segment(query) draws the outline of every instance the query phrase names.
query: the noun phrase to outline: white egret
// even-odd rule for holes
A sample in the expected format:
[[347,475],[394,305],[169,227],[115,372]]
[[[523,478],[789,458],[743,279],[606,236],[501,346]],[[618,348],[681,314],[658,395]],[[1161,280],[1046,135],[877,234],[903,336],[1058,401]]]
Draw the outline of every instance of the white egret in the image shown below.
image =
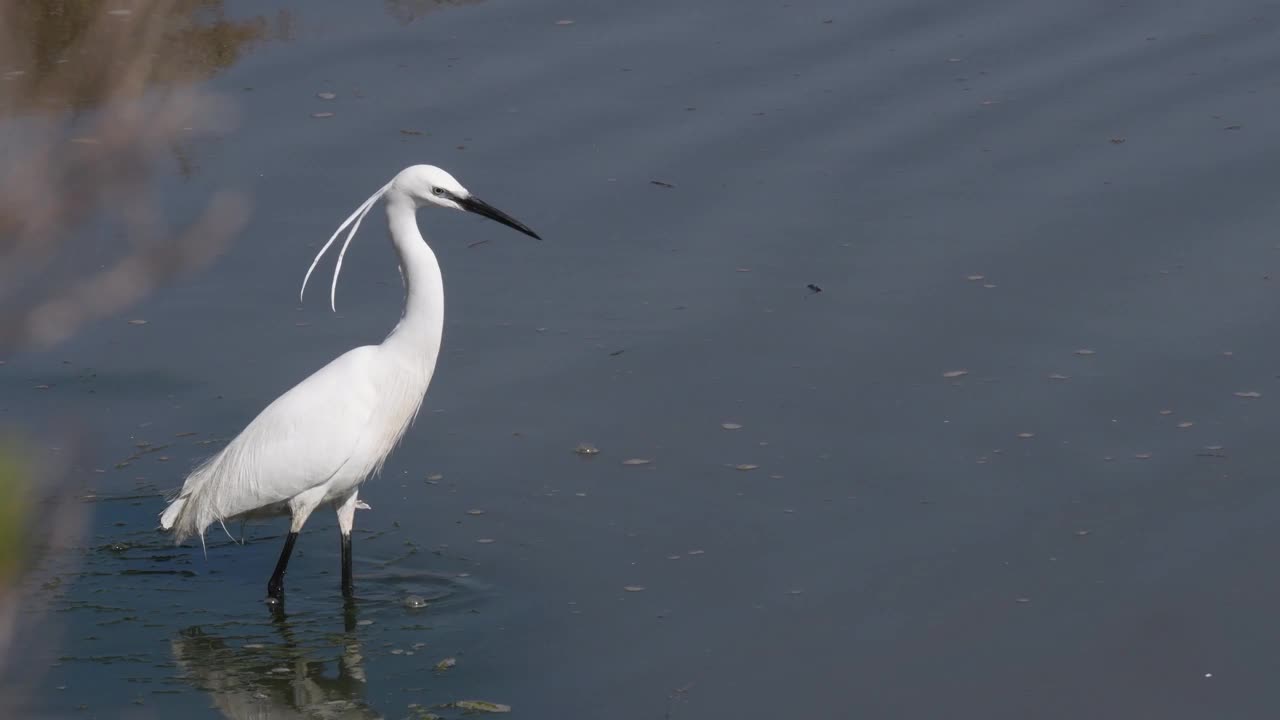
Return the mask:
[[290,514],[290,530],[268,586],[268,602],[282,602],[284,575],[297,535],[312,512],[326,502],[336,508],[341,539],[342,591],[351,595],[351,535],[355,509],[368,507],[358,500],[359,486],[378,471],[416,417],[435,368],[442,338],[444,311],[443,283],[438,261],[420,233],[416,220],[416,208],[428,206],[475,212],[540,240],[531,229],[472,195],[446,171],[428,164],[406,167],[351,214],[317,254],[303,280],[302,293],[317,263],[348,224],[351,228],[338,255],[331,287],[331,309],[344,254],[367,212],[384,197],[392,244],[397,254],[407,295],[401,320],[381,344],[358,347],[343,354],[273,401],[225,448],[195,468],[160,517],[161,527],[174,533],[176,543],[203,533],[211,524],[246,518]]

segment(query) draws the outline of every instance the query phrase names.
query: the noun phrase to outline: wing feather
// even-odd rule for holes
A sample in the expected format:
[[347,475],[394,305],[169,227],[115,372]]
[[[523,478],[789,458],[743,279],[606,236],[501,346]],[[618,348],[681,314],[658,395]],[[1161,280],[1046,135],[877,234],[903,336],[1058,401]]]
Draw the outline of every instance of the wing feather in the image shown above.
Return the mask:
[[176,516],[166,512],[167,526],[172,525],[177,541],[202,533],[210,524],[265,507],[282,503],[311,488],[356,474],[361,481],[372,469],[367,459],[359,457],[365,435],[378,407],[377,346],[363,346],[343,354],[273,401],[224,449],[197,467],[188,477],[173,504],[177,505]]

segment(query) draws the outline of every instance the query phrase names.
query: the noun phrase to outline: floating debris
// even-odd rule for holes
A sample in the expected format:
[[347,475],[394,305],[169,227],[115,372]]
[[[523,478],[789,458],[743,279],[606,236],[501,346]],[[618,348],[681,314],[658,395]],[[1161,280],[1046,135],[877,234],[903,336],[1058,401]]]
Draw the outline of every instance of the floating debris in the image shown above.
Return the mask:
[[973,282],[981,281],[985,279],[985,276],[980,274],[973,274],[966,276],[966,280]]
[[1080,356],[1091,356],[1096,354],[1096,350],[1085,348],[1074,350],[1074,354]]
[[742,429],[743,425],[738,423],[730,422],[725,422],[720,424],[722,428],[728,430],[737,430]]
[[1220,445],[1209,445],[1204,447],[1204,451],[1196,453],[1197,456],[1206,457],[1225,458],[1224,446]]
[[1190,428],[1195,424],[1191,421],[1182,421],[1177,424],[1176,427],[1181,429]]
[[437,671],[446,671],[456,666],[457,662],[456,658],[452,657],[446,657],[435,664],[434,669]]
[[453,703],[453,707],[462,710],[472,712],[506,713],[511,711],[511,707],[507,705],[485,701],[469,700],[464,700]]
[[575,24],[575,21],[571,19],[562,19],[556,21],[555,24],[559,26],[566,26]]
[[676,187],[672,184],[657,180],[651,180],[650,184],[665,188],[673,188]]
[[1031,432],[1021,432],[1016,435],[1019,439],[1030,439],[1035,437],[1035,433]]
[[1047,377],[1052,380],[1067,380],[1070,376],[1054,372],[1056,373],[1050,373]]
[[330,92],[318,92],[316,95],[317,98],[324,100],[333,100],[337,97],[336,93]]
[[646,590],[645,586],[639,585],[627,585],[623,587],[624,591],[631,592],[640,592]]
[[495,539],[491,538],[480,538],[475,541],[479,544],[491,544],[495,542]]
[[403,604],[407,607],[413,609],[419,609],[427,607],[428,603],[426,599],[417,595],[409,595],[404,599]]
[[1163,409],[1159,411],[1159,414],[1163,416],[1168,416],[1173,414],[1173,410],[1169,409]]
[[1233,393],[1235,397],[1254,399],[1261,398],[1262,394],[1256,391],[1238,391]]
[[132,319],[128,321],[128,324],[137,326],[144,325],[148,323],[148,321],[144,319]]
[[481,509],[470,509],[466,511],[466,514],[474,516],[482,515],[486,512]]
[[1152,458],[1152,453],[1146,452],[1141,452],[1139,453],[1135,453],[1134,456],[1136,459],[1140,459],[1144,460]]
[[575,447],[574,452],[579,455],[586,456],[591,456],[599,454],[599,449],[591,443],[580,443]]
[[813,283],[807,284],[807,288],[814,293],[820,293],[824,290],[821,287]]
[[958,369],[956,370],[949,370],[942,373],[942,377],[949,379],[958,378],[968,375],[970,371],[963,369]]
[[311,114],[311,117],[319,119],[331,118],[336,114],[328,111],[324,111],[322,112],[316,112]]
[[652,460],[641,458],[630,458],[622,461],[622,464],[626,466],[638,466],[651,464]]
[[739,464],[735,466],[735,470],[743,471],[747,471],[754,470],[759,468],[759,466],[755,464]]

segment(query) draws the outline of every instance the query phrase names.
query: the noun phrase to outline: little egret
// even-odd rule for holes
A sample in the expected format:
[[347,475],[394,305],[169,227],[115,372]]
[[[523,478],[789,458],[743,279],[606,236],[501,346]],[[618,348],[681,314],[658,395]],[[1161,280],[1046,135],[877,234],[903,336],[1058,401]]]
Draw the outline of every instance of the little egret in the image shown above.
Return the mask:
[[198,534],[203,545],[205,530],[214,523],[285,514],[291,515],[290,530],[267,588],[269,602],[282,603],[284,574],[299,532],[314,509],[327,502],[336,508],[341,539],[341,585],[344,596],[352,594],[351,537],[355,509],[368,507],[357,499],[361,483],[379,471],[418,413],[434,371],[442,340],[444,299],[441,271],[436,257],[423,238],[416,223],[416,208],[429,206],[474,212],[540,240],[531,229],[472,195],[445,170],[424,164],[405,168],[353,212],[319,251],[304,278],[300,298],[317,263],[345,228],[352,226],[337,257],[330,297],[332,309],[344,254],[367,212],[384,197],[392,245],[397,253],[406,295],[401,320],[381,344],[358,347],[343,354],[276,399],[220,452],[196,466],[160,517],[161,528],[173,531],[176,543]]

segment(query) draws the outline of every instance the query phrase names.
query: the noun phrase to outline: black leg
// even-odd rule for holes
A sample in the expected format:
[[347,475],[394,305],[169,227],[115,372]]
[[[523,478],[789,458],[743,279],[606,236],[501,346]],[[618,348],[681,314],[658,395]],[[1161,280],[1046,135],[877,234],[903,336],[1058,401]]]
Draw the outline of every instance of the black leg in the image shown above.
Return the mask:
[[344,597],[351,597],[353,593],[352,566],[352,539],[350,534],[341,533],[341,586]]
[[268,601],[278,603],[283,601],[283,582],[288,563],[296,540],[298,536],[298,532],[290,532],[287,537],[283,548],[274,571],[269,581],[267,590]]

